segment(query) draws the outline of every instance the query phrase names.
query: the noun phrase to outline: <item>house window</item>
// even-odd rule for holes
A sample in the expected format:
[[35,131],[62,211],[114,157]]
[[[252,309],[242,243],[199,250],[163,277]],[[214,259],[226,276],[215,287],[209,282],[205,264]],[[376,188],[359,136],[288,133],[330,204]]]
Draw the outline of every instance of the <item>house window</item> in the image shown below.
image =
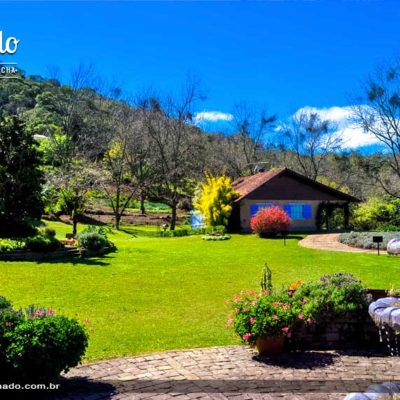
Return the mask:
[[268,208],[273,206],[273,204],[271,203],[255,203],[250,206],[250,217],[254,217],[258,212],[259,211],[262,209]]
[[286,204],[284,207],[285,212],[287,213],[292,220],[298,220],[311,219],[312,217],[312,206],[308,204],[304,204],[295,203],[291,204]]

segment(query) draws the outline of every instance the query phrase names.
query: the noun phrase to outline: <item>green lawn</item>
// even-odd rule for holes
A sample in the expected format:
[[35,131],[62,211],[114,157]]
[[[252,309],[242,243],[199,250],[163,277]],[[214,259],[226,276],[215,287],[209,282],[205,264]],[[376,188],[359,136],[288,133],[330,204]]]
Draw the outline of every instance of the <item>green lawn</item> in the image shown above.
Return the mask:
[[[272,270],[275,284],[289,283],[298,279],[307,280],[332,272],[352,272],[372,288],[388,288],[392,284],[400,288],[400,263],[398,258],[382,255],[340,253],[316,251],[299,247],[296,239],[289,239],[285,248],[281,240],[268,240],[249,235],[233,235],[231,240],[222,242],[205,242],[198,236],[178,238],[157,238],[141,234],[137,228],[126,228],[124,232],[112,232],[109,237],[118,245],[118,252],[99,259],[39,263],[29,262],[0,262],[0,293],[13,301],[14,305],[24,307],[32,303],[54,308],[59,313],[76,317],[82,321],[88,317],[95,331],[91,335],[86,359],[91,360],[170,349],[199,347],[235,343],[231,331],[224,328],[228,311],[225,301],[243,288],[258,288],[259,277],[262,266],[267,261]],[[71,230],[70,226],[59,223],[50,223],[61,237]],[[135,236],[128,234],[129,230],[135,231]]]

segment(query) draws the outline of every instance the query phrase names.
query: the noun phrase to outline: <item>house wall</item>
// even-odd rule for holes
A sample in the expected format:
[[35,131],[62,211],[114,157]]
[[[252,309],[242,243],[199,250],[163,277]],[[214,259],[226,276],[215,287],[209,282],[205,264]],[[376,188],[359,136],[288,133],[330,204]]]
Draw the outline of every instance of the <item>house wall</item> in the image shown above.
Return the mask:
[[[246,198],[240,201],[240,225],[243,232],[251,232],[250,223],[251,216],[250,212],[250,208],[252,204],[267,202],[273,203],[275,205],[282,207],[286,204],[307,204],[311,205],[312,211],[312,216],[310,219],[296,220],[292,220],[291,231],[311,231],[316,230],[316,217],[319,204],[323,201],[319,200],[294,200],[290,199],[286,200],[266,199],[267,198],[254,199],[250,199]],[[344,204],[346,201],[335,201],[331,203],[340,204]]]

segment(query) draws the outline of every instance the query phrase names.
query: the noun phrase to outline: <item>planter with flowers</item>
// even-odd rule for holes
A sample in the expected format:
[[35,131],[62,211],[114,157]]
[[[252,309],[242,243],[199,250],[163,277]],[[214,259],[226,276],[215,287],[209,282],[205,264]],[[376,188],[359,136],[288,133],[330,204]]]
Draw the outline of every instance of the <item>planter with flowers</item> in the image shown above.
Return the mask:
[[231,303],[233,310],[232,316],[228,319],[228,325],[233,325],[236,334],[238,334],[243,342],[255,346],[261,355],[274,355],[282,353],[285,347],[285,339],[290,338],[294,329],[299,325],[309,325],[313,323],[312,316],[306,312],[304,301],[293,298],[293,290],[288,290],[276,291],[262,290],[260,294],[253,291],[244,292],[243,290],[239,295],[236,295]]
[[273,289],[271,281],[271,271],[266,267],[263,272],[261,283],[261,292],[243,291],[230,302],[233,312],[228,322],[239,336],[243,342],[257,347],[260,354],[278,354],[285,349],[344,349],[351,348],[377,346],[378,338],[375,327],[367,313],[371,298],[366,287],[358,280],[350,274],[340,273],[322,276],[319,280],[303,283],[298,281],[286,289],[278,291]]

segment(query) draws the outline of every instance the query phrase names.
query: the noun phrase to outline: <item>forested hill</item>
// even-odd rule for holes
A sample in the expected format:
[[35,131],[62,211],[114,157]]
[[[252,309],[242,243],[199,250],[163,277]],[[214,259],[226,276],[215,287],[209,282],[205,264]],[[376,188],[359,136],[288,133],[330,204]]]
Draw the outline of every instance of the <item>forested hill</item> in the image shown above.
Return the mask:
[[[170,203],[177,203],[182,197],[193,195],[193,182],[202,178],[206,172],[216,175],[226,174],[234,178],[251,173],[260,168],[288,167],[361,198],[384,192],[371,176],[384,165],[381,155],[363,156],[355,151],[345,153],[340,151],[340,142],[327,147],[321,139],[334,131],[332,121],[321,121],[317,115],[305,115],[302,120],[296,121],[296,129],[285,125],[287,141],[283,142],[278,141],[275,129],[281,123],[273,114],[251,109],[244,104],[237,107],[233,122],[234,134],[205,133],[193,123],[192,118],[200,99],[199,88],[189,82],[185,85],[182,97],[164,96],[136,97],[133,107],[122,100],[120,88],[107,88],[90,75],[90,71],[83,68],[75,72],[70,85],[61,84],[57,79],[46,79],[40,76],[21,76],[17,79],[0,80],[0,117],[18,115],[26,124],[26,128],[38,138],[48,137],[49,146],[45,146],[45,163],[58,168],[74,159],[104,163],[109,151],[122,144],[126,165],[131,164],[129,175],[124,172],[126,183],[133,182],[130,176],[133,163],[140,172],[140,179],[164,176],[158,184],[158,190],[152,190],[147,182],[139,192],[153,194]],[[293,145],[297,131],[305,145],[300,148]],[[115,166],[110,166],[110,174],[115,174]],[[310,142],[314,147],[310,154]],[[171,183],[175,188],[170,192]]]

